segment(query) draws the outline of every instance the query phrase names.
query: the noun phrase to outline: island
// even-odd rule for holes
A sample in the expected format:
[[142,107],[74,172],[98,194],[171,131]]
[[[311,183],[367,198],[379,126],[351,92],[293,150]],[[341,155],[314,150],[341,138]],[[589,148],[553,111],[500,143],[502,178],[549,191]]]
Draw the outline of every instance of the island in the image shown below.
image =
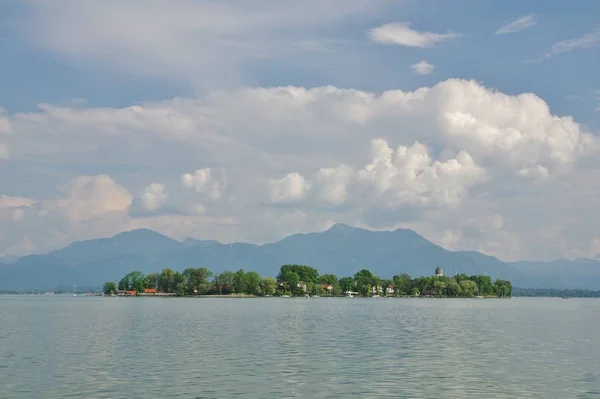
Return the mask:
[[217,274],[204,267],[186,269],[181,273],[165,267],[160,273],[150,273],[145,275],[139,271],[133,271],[117,282],[106,282],[103,287],[104,294],[111,296],[224,296],[247,297],[338,297],[342,296],[355,297],[417,297],[440,298],[508,298],[512,296],[512,285],[510,281],[498,279],[494,281],[488,276],[459,274],[452,276],[445,276],[441,267],[437,267],[433,275],[414,278],[407,274],[394,275],[391,279],[383,279],[375,275],[369,269],[363,269],[351,276],[339,278],[333,274],[320,275],[317,269],[304,265],[289,264],[282,266],[276,277],[262,277],[254,271],[227,271]]

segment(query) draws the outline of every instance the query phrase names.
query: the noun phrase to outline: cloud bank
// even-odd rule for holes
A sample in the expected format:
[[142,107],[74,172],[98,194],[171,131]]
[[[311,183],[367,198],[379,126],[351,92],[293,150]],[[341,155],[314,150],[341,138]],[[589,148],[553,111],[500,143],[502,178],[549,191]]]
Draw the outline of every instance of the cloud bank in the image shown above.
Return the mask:
[[[594,200],[573,208],[573,201],[583,201],[594,192],[596,138],[569,116],[554,115],[545,101],[530,92],[510,96],[469,80],[451,79],[412,91],[392,90],[378,93],[328,86],[308,88],[292,86],[215,91],[201,98],[179,98],[118,108],[70,107],[42,104],[36,112],[5,114],[8,130],[3,138],[12,157],[2,167],[20,169],[32,159],[47,165],[56,186],[57,197],[30,197],[6,191],[0,202],[1,233],[4,238],[0,252],[20,254],[50,249],[77,239],[113,234],[124,229],[149,227],[177,238],[193,237],[262,242],[278,239],[286,234],[318,230],[338,222],[379,229],[411,227],[438,243],[458,248],[475,249],[507,259],[585,254],[591,251],[592,239],[584,234],[591,221],[582,213],[594,211]],[[84,164],[93,170],[113,172],[71,176],[67,181],[60,170],[61,163]],[[131,212],[134,204],[139,203],[146,214]],[[561,244],[550,250],[545,246],[549,239]],[[131,170],[114,165],[137,165]]]

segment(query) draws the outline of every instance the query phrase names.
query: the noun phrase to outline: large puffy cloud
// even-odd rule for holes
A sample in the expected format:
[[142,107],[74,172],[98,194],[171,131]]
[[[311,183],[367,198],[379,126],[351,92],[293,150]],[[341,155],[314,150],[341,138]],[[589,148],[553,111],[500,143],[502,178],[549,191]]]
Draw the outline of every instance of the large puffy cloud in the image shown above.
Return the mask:
[[273,180],[269,182],[269,189],[268,194],[271,201],[275,203],[281,203],[296,202],[302,200],[305,196],[310,187],[303,176],[296,172],[289,174],[278,180]]
[[114,213],[126,213],[132,203],[132,198],[128,191],[123,187],[118,185],[113,179],[106,175],[101,175],[97,176],[80,176],[74,179],[68,184],[61,187],[61,190],[64,194],[63,198],[51,202],[46,206],[54,211],[64,213],[70,220],[77,221],[87,221],[93,219],[101,218]]
[[443,162],[433,161],[424,145],[418,142],[409,147],[400,146],[394,151],[385,140],[377,139],[371,141],[371,151],[372,161],[361,169],[356,171],[344,164],[336,168],[321,168],[310,182],[298,173],[291,173],[281,179],[270,182],[270,200],[276,203],[295,202],[310,198],[318,203],[337,205],[350,201],[357,205],[369,204],[384,208],[395,208],[409,205],[426,206],[457,206],[467,194],[469,187],[482,181],[485,176],[485,171],[477,165],[469,154],[463,151],[459,152],[456,157]]
[[202,168],[204,169],[199,169],[192,173],[186,173],[181,176],[181,181],[183,185],[199,193],[205,194],[214,201],[220,199],[227,186],[224,174],[221,172],[218,177],[215,172],[210,168]]
[[166,192],[166,188],[164,184],[156,183],[152,183],[145,188],[141,196],[141,205],[146,211],[153,212],[157,211],[166,201],[168,197],[168,193]]
[[[567,237],[551,256],[567,253],[576,245],[568,236],[587,243],[577,250],[582,253],[591,248],[591,238],[582,233],[592,221],[584,218],[561,231],[550,228],[572,210],[574,201],[595,188],[594,180],[582,180],[581,168],[584,163],[589,177],[598,171],[593,159],[597,139],[569,116],[555,116],[543,100],[532,94],[509,95],[492,90],[472,81],[453,79],[409,92],[394,90],[378,93],[332,87],[277,87],[214,92],[203,98],[184,98],[139,104],[124,108],[75,108],[44,105],[36,112],[4,115],[11,133],[3,136],[13,157],[2,164],[4,174],[43,164],[61,186],[65,181],[63,165],[84,164],[101,175],[109,167],[111,177],[78,177],[61,191],[59,200],[36,199],[41,204],[5,215],[12,225],[34,226],[32,220],[45,210],[55,225],[87,225],[89,236],[112,233],[133,226],[151,226],[178,237],[184,234],[205,238],[218,231],[219,240],[265,241],[280,237],[283,230],[260,219],[276,220],[280,214],[290,218],[286,233],[318,229],[336,221],[376,228],[411,227],[442,244],[482,250],[508,258],[546,255],[540,232],[556,231],[554,242],[560,242],[560,233]],[[141,192],[140,203],[150,199],[162,202],[153,215],[128,215],[132,200],[130,192]],[[478,234],[468,219],[486,220],[493,215],[502,215],[502,228],[488,228],[486,235]],[[60,228],[53,243],[86,237],[82,228]],[[163,197],[158,185],[145,194],[141,180],[169,186],[169,197]],[[572,199],[549,207],[538,206],[565,195],[569,191]],[[23,233],[39,249],[41,240]],[[3,194],[16,196],[20,193],[3,189]],[[589,200],[588,213],[598,211]],[[571,172],[579,177],[570,184]],[[286,206],[269,207],[268,202]]]
[[123,222],[127,217],[132,198],[126,189],[118,184],[111,178],[105,175],[79,176],[59,187],[61,194],[58,198],[45,198],[37,199],[0,195],[0,235],[2,243],[0,247],[0,254],[23,255],[33,251],[37,252],[64,246],[75,238],[82,239],[117,233],[124,227]]
[[[177,162],[193,151],[204,151],[206,163],[244,166],[251,165],[277,169],[284,162],[302,163],[307,167],[316,161],[331,162],[331,156],[345,161],[361,155],[364,138],[380,138],[397,142],[412,142],[416,137],[432,145],[466,151],[478,161],[492,162],[509,167],[516,173],[522,169],[543,166],[551,172],[568,167],[593,147],[594,138],[571,118],[553,115],[545,102],[533,94],[509,95],[491,90],[473,81],[451,79],[410,93],[392,89],[381,94],[327,87],[308,89],[297,87],[282,87],[267,89],[248,89],[231,92],[216,92],[203,99],[179,99],[138,105],[121,109],[75,109],[43,105],[40,112],[12,115],[9,119],[16,133],[7,138],[14,157],[64,153],[74,158],[115,148],[132,148],[122,155],[123,159],[135,155],[134,140],[164,144],[164,140],[174,140],[171,145],[182,145],[173,160]],[[145,163],[150,159],[145,152],[139,156]],[[36,135],[35,142],[27,138]]]

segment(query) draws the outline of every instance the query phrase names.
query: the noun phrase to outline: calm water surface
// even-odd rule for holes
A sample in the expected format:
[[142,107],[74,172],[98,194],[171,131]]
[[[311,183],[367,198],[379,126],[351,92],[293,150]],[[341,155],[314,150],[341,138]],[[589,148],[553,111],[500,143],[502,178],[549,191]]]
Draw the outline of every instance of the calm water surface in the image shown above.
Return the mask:
[[208,299],[0,296],[0,398],[144,398],[167,397],[204,398],[376,398],[600,398],[600,299],[569,299],[460,300],[325,298],[295,299]]

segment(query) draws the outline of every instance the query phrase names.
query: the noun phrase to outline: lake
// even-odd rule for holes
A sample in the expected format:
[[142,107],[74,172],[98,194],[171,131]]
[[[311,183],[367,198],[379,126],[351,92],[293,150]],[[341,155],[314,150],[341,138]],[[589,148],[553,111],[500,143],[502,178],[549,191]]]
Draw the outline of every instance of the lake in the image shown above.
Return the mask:
[[275,298],[255,299],[119,298],[52,296],[0,296],[0,398],[146,398],[169,397],[196,398],[434,398],[600,398],[600,299],[447,299]]

